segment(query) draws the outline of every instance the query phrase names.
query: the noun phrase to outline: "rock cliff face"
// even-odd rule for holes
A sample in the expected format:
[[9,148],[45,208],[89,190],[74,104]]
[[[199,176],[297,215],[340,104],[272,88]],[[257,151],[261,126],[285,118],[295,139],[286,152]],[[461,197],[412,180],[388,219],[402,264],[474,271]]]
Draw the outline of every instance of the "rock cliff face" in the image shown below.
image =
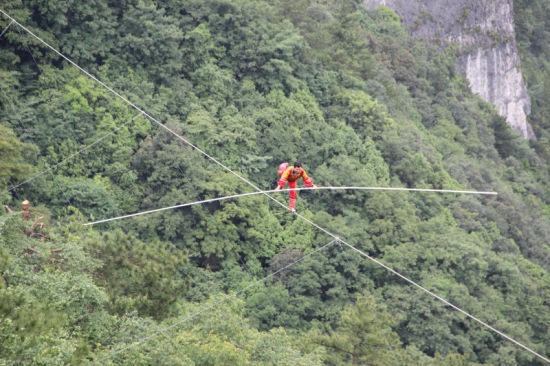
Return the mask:
[[366,5],[371,8],[383,5],[392,9],[400,16],[411,35],[443,45],[451,43],[457,45],[461,51],[457,66],[464,71],[473,92],[478,94],[485,100],[493,104],[514,130],[518,131],[526,138],[536,138],[526,118],[530,111],[530,101],[522,75],[520,61],[515,40],[513,12],[513,0],[364,0]]

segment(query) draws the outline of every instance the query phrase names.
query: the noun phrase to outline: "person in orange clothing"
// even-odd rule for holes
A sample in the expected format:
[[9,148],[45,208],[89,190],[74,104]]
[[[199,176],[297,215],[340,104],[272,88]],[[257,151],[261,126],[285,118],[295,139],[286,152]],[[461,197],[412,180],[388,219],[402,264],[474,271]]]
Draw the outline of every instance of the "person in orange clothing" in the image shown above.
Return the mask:
[[[284,187],[287,181],[290,189],[296,188],[296,181],[301,177],[307,187],[317,188],[307,174],[304,169],[301,168],[301,163],[296,161],[292,167],[287,163],[282,163],[279,167],[279,174],[281,178],[277,182],[278,186],[275,190],[277,191]],[[290,190],[290,208],[292,212],[296,212],[295,207],[295,202],[297,195],[294,190]]]

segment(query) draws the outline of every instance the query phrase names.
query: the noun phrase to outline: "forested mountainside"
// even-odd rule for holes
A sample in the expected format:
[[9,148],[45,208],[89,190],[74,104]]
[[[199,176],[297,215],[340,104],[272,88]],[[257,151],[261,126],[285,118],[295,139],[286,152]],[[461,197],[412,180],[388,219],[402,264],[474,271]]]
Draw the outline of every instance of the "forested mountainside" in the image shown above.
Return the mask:
[[[532,105],[530,121],[537,140],[527,140],[510,128],[494,107],[471,92],[464,75],[456,71],[457,51],[411,38],[396,13],[385,7],[368,10],[361,0],[239,0],[15,1],[0,6],[0,203],[0,364],[253,365],[544,365],[550,356],[550,229],[548,76],[549,10],[544,0],[514,2],[516,37]],[[279,163],[300,160],[317,186],[356,186],[494,191],[499,195],[364,190],[300,191],[297,212],[324,232],[262,195],[217,201],[85,226],[89,222],[202,200],[256,191],[244,179],[263,190],[275,189]],[[514,340],[509,340],[382,267],[382,263]],[[74,62],[81,70],[48,47],[46,43]],[[288,192],[274,196],[288,204]]]
[[531,127],[527,122],[526,117],[530,112],[530,101],[522,71],[516,39],[514,23],[514,0],[495,1],[463,0],[450,2],[446,0],[364,0],[370,8],[383,4],[395,10],[402,20],[405,27],[412,36],[427,40],[442,47],[454,47],[457,52],[457,66],[469,82],[471,90],[496,107],[497,111],[506,118],[508,124],[527,138],[535,138]]

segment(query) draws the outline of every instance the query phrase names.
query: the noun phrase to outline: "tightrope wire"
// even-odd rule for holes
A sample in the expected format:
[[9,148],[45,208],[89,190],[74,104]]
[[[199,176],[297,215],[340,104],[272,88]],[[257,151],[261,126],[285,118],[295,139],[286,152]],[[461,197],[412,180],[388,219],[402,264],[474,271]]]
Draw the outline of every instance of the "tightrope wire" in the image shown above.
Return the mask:
[[124,219],[137,216],[179,208],[219,201],[263,194],[289,191],[312,190],[367,190],[390,191],[409,191],[424,192],[447,193],[469,194],[490,195],[497,195],[497,192],[469,191],[432,189],[412,188],[373,187],[351,187],[342,186],[338,187],[319,187],[313,188],[309,187],[305,188],[298,188],[262,191],[239,194],[202,200],[181,204],[155,209],[135,213],[116,217],[99,220],[82,224],[85,226],[107,222]]

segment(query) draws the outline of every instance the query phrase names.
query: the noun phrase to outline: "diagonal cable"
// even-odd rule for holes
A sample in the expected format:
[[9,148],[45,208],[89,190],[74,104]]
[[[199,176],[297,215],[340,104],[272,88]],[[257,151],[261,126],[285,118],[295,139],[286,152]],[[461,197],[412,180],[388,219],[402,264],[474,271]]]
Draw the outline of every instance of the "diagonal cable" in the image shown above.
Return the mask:
[[50,166],[46,169],[39,173],[18,184],[3,192],[1,194],[8,193],[29,182],[56,168],[61,165],[62,165],[76,156],[89,149],[95,145],[102,141],[106,138],[112,135],[119,130],[134,121],[141,114],[137,114],[129,121],[119,126],[90,144],[59,162],[54,165]]
[[4,35],[13,23],[14,21],[12,20],[0,34],[0,38]]

